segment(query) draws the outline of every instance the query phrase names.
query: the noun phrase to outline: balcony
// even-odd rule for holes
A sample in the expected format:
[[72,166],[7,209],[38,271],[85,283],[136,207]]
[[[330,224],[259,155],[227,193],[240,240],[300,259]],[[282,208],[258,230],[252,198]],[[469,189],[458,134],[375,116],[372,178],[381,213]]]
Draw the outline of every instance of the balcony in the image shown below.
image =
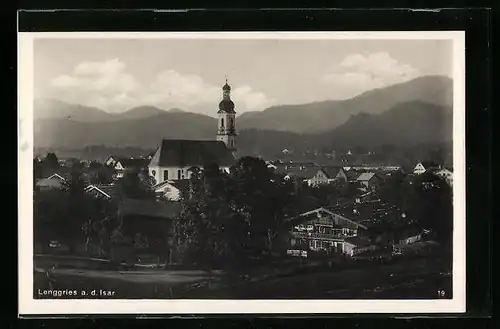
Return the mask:
[[293,231],[292,236],[296,238],[311,239],[321,239],[338,240],[342,240],[349,237],[355,236],[355,234],[343,234],[340,232],[327,233],[311,232],[302,232]]

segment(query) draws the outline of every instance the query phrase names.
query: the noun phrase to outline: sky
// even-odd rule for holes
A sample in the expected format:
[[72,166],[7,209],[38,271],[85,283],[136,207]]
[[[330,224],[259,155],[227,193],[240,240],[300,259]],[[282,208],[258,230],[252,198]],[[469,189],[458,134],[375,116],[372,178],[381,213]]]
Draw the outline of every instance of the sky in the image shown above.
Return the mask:
[[347,99],[369,90],[407,81],[419,76],[432,75],[452,76],[452,40],[302,40],[266,39],[262,40],[192,39],[36,39],[34,43],[34,86],[35,98],[51,98],[70,103],[97,107],[111,113],[123,112],[136,106],[149,105],[167,110],[173,108],[215,116],[226,77],[232,88],[232,96],[237,113],[263,110],[274,105],[297,104],[336,99]]

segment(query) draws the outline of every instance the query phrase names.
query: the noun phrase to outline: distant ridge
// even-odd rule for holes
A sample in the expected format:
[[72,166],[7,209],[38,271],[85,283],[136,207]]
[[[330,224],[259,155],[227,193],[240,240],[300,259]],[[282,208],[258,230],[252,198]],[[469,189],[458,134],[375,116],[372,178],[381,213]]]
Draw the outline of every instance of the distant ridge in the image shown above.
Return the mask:
[[327,131],[338,127],[347,121],[353,115],[358,113],[377,114],[384,113],[399,103],[420,100],[440,106],[451,106],[453,98],[453,84],[450,78],[442,76],[424,76],[402,83],[365,92],[353,98],[346,100],[336,100],[316,102],[307,104],[274,106],[261,112],[244,113],[238,117],[238,125],[240,129],[253,128],[272,130],[290,131],[300,133],[315,133]]
[[[408,82],[366,92],[352,99],[339,101],[326,101],[300,105],[288,105],[272,107],[264,111],[245,113],[237,118],[236,125],[239,136],[237,141],[239,152],[255,152],[264,148],[270,152],[275,149],[297,146],[315,148],[386,143],[394,144],[417,143],[424,141],[441,141],[450,139],[452,108],[452,80],[445,77],[431,76],[414,79]],[[185,112],[179,109],[164,110],[151,106],[141,106],[119,114],[111,114],[95,108],[69,104],[53,100],[44,102],[35,102],[35,147],[59,147],[82,148],[88,145],[129,146],[148,148],[154,148],[162,138],[169,138],[203,140],[211,140],[215,139],[216,119],[210,116]]]

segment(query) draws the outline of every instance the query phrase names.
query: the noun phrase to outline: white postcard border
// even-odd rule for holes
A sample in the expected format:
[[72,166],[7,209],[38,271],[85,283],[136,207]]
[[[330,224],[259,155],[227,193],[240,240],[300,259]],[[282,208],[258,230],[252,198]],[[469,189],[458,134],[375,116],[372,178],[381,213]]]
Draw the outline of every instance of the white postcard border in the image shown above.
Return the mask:
[[[19,315],[87,314],[260,314],[311,313],[320,314],[343,313],[465,313],[465,243],[466,239],[465,218],[465,31],[395,31],[393,32],[187,32],[68,32],[18,33],[18,210],[19,304]],[[453,72],[454,90],[453,145],[454,179],[453,189],[454,201],[453,266],[453,299],[419,300],[143,300],[38,300],[33,298],[33,159],[33,41],[40,38],[74,39],[78,38],[103,39],[135,38],[148,39],[191,39],[195,38],[220,39],[297,39],[420,40],[453,40]]]

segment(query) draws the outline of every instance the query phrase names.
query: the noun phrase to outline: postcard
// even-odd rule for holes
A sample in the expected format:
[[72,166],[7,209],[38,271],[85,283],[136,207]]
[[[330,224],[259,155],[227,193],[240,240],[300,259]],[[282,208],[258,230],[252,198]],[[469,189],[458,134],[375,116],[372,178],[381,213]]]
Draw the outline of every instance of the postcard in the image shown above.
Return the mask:
[[19,313],[23,315],[74,314],[211,314],[459,313],[465,311],[465,33],[460,31],[390,32],[97,32],[19,33],[18,155],[19,217]]

